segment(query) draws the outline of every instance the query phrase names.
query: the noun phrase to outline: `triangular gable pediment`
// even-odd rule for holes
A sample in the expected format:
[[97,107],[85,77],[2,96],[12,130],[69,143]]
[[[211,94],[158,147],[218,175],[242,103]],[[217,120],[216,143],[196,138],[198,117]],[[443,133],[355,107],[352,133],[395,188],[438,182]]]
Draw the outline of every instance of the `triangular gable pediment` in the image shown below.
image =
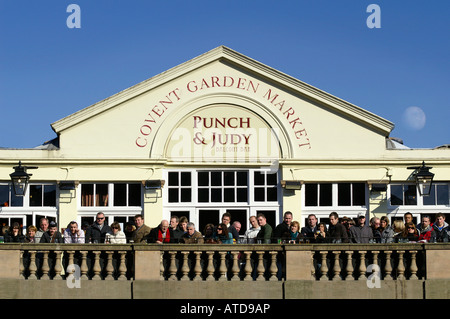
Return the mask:
[[[166,146],[163,135],[172,132],[167,126],[177,126],[173,121],[186,121],[183,115],[201,106],[227,103],[244,107],[257,115],[265,112],[273,119],[272,124],[280,126],[286,146],[290,151],[284,151],[285,158],[294,158],[299,156],[299,145],[304,144],[300,154],[304,155],[305,146],[310,139],[304,135],[312,132],[320,121],[326,130],[338,119],[345,130],[350,126],[359,127],[355,131],[349,130],[348,136],[343,135],[347,140],[356,134],[370,139],[371,134],[380,137],[379,141],[384,141],[394,127],[392,123],[374,114],[256,61],[226,47],[221,46],[79,111],[53,123],[52,128],[61,138],[61,149],[70,153],[83,152],[95,158],[96,150],[105,157],[117,157],[121,154],[132,157],[165,157],[164,150]],[[319,158],[320,152],[317,148],[310,153]],[[139,137],[146,138],[145,147],[141,147],[143,140],[138,141]],[[92,137],[88,142],[83,136]],[[318,138],[316,133],[314,137],[318,140],[327,138]],[[157,139],[155,134],[162,134]],[[75,143],[84,139],[83,143]]]

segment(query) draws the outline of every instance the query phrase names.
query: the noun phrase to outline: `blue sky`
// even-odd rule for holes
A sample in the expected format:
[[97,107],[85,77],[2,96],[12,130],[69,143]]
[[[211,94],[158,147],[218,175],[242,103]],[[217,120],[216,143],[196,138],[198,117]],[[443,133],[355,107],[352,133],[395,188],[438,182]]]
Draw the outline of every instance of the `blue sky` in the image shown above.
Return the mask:
[[[376,114],[394,123],[395,127],[390,136],[403,139],[405,145],[415,148],[430,148],[450,143],[450,40],[449,1],[310,0],[282,1],[218,1],[70,0],[43,0],[39,1],[0,0],[0,105],[2,117],[0,128],[0,147],[24,148],[36,146],[56,137],[49,124],[221,45],[226,46],[287,74]],[[66,10],[70,4],[77,4],[81,10],[81,28],[67,28],[66,21],[70,14]],[[371,13],[365,11],[371,3],[380,6],[381,28],[368,28],[366,21]],[[407,120],[406,109],[416,107],[423,112],[425,121],[423,126]]]

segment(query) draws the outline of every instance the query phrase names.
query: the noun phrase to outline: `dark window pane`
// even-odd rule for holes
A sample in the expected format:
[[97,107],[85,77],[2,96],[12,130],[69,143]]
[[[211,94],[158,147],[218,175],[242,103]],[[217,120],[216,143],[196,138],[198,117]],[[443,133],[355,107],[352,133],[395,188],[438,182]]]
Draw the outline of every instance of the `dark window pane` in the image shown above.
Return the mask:
[[405,185],[405,205],[417,205],[417,196],[416,185]]
[[266,176],[267,180],[267,185],[277,185],[278,181],[277,180],[277,173],[275,173],[269,174],[269,172]]
[[235,172],[233,171],[225,171],[224,174],[224,185],[227,186],[234,186],[235,184]]
[[127,185],[123,183],[119,183],[121,184],[114,184],[114,206],[126,206],[127,204],[126,199]]
[[235,188],[225,188],[224,191],[224,202],[235,202]]
[[366,191],[365,193],[366,185],[363,183],[355,183],[352,185],[353,197],[353,203],[351,203],[355,206],[365,206],[366,204]]
[[56,205],[56,185],[44,185],[44,206],[51,207],[55,207]]
[[305,184],[305,206],[318,206],[318,185],[316,184]]
[[209,202],[209,189],[201,188],[199,189],[198,190],[198,202]]
[[237,172],[237,186],[247,186],[248,184],[248,172]]
[[247,202],[248,200],[248,195],[247,188],[238,188],[237,191],[237,202]]
[[332,184],[326,183],[328,184],[320,184],[320,206],[332,206]]
[[390,190],[391,188],[391,197],[390,202],[391,200],[391,205],[403,205],[403,190],[402,185],[391,185]]
[[222,186],[222,172],[211,172],[211,185],[214,186]]
[[209,172],[198,172],[198,186],[209,186]]
[[220,188],[212,188],[211,191],[211,202],[222,202],[222,189]]
[[11,187],[11,206],[14,207],[22,207],[23,205],[23,196],[15,196],[14,191]]
[[108,206],[108,184],[96,184],[96,206]]
[[178,173],[179,172],[169,172],[168,175],[168,186],[179,186]]
[[181,191],[181,202],[191,202],[192,191],[191,188],[182,188]]
[[428,196],[423,196],[423,204],[426,205],[436,205],[436,195],[435,188],[433,185],[431,188],[430,195]]
[[265,188],[259,187],[255,187],[254,190],[254,201],[265,201]]
[[257,185],[264,185],[264,174],[258,171],[255,171],[254,174],[254,184]]
[[189,172],[181,172],[181,186],[191,186],[191,173]]
[[92,184],[83,184],[81,185],[82,201],[82,206],[94,206],[94,185]]
[[29,188],[29,194],[30,206],[42,206],[42,185],[30,185]]
[[142,188],[141,184],[129,184],[128,187],[129,187],[128,192],[128,206],[141,206],[141,202]]
[[179,202],[179,198],[178,189],[176,188],[169,188],[168,191],[168,197],[169,202],[174,203]]
[[10,206],[9,205],[9,185],[0,185],[0,207]]
[[268,187],[267,190],[267,201],[277,201],[277,188],[276,186],[274,187]]
[[338,206],[351,206],[351,191],[350,193],[351,188],[351,184],[349,183],[339,183],[338,186]]
[[448,205],[450,204],[449,195],[449,189],[448,185],[436,185],[437,189],[437,204],[440,205]]

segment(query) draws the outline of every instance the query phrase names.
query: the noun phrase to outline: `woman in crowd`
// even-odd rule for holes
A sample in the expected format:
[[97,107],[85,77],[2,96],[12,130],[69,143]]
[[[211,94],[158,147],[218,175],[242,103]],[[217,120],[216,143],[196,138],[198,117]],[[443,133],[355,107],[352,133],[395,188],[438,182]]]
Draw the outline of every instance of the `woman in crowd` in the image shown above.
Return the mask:
[[413,222],[407,222],[404,229],[396,238],[396,242],[417,242],[419,239],[419,234]]
[[314,239],[316,243],[327,243],[329,242],[329,238],[327,230],[325,223],[322,222],[318,224],[318,230],[314,235]]
[[401,220],[394,220],[393,225],[393,232],[394,242],[396,237],[397,238],[401,235],[405,228],[405,225],[403,221]]
[[10,242],[21,243],[25,242],[25,237],[22,233],[22,230],[18,222],[14,222],[12,226],[12,229],[6,234],[5,235],[5,242]]
[[298,221],[292,221],[288,233],[283,234],[282,238],[285,242],[290,243],[298,243],[302,241],[303,241],[303,236],[300,232],[300,225]]
[[33,225],[31,225],[27,227],[27,232],[25,240],[26,243],[36,243],[36,241],[35,236],[37,231],[37,227]]
[[111,232],[108,232],[105,237],[105,243],[116,244],[124,244],[127,242],[125,234],[121,229],[120,224],[116,221],[115,221],[111,224],[110,229],[111,227]]
[[222,223],[220,223],[217,227],[213,237],[218,243],[227,244],[233,244],[233,238],[232,234],[228,232],[228,229],[226,225]]
[[217,240],[213,238],[214,234],[214,225],[211,223],[210,223],[206,225],[203,232],[204,239],[204,243],[213,244],[217,243]]
[[389,225],[389,220],[387,216],[382,216],[380,219],[381,242],[382,243],[390,243],[394,242],[394,232],[393,228]]

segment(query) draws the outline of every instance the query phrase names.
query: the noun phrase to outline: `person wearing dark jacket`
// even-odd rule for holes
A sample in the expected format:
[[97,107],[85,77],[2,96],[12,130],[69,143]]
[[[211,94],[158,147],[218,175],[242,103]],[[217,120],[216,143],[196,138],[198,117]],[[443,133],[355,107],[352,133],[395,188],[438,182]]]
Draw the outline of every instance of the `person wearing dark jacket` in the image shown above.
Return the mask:
[[111,228],[106,224],[105,223],[105,217],[103,213],[99,212],[96,217],[96,221],[86,230],[85,238],[85,242],[88,243],[104,243],[105,239],[107,233],[112,232]]
[[4,241],[7,242],[20,243],[24,243],[25,241],[25,237],[22,233],[21,227],[20,227],[19,223],[15,222],[14,222],[11,230],[6,233],[5,232]]
[[283,234],[286,234],[290,232],[290,228],[292,221],[292,212],[288,211],[284,213],[283,222],[276,226],[272,234],[272,242],[275,243],[280,239],[285,239]]
[[175,242],[175,238],[173,230],[169,226],[169,222],[166,220],[162,220],[159,226],[155,228],[152,229],[147,237],[147,242],[150,243],[160,243],[158,244],[167,243],[173,243]]
[[53,221],[52,220],[49,224],[48,230],[44,233],[43,234],[40,240],[40,243],[64,243],[64,241],[62,235],[57,229],[57,224]]
[[339,222],[339,218],[337,212],[333,212],[329,214],[330,224],[328,231],[329,231],[330,242],[335,243],[349,243],[349,240],[347,232],[346,227],[340,223]]

